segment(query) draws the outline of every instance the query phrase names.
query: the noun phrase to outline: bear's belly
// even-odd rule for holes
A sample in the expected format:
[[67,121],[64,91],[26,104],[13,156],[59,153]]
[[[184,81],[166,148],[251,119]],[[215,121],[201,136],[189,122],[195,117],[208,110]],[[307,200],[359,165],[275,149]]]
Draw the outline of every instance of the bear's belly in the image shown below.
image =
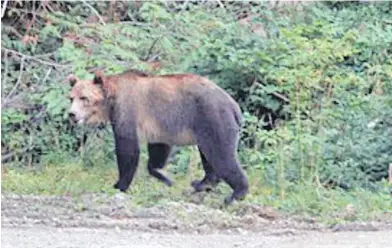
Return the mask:
[[146,136],[144,140],[150,143],[164,143],[170,145],[183,146],[192,145],[196,144],[196,142],[193,135],[190,131],[186,130],[175,134],[170,135],[168,134],[160,134],[154,135],[154,134]]
[[143,122],[143,124],[137,126],[137,130],[138,138],[141,142],[156,143],[164,143],[170,145],[184,146],[191,145],[195,145],[196,141],[195,137],[191,129],[185,128],[174,133],[170,133],[166,130],[162,129],[157,123],[153,122],[147,122],[150,124],[146,126],[146,122]]

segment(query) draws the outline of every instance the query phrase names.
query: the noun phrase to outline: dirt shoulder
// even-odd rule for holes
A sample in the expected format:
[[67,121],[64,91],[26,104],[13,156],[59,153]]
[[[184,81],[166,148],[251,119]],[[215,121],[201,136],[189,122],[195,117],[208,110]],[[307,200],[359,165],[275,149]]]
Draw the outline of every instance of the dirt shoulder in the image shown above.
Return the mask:
[[210,234],[214,233],[227,234],[239,233],[237,234],[260,233],[268,235],[299,234],[304,231],[321,231],[325,232],[348,231],[365,231],[392,230],[392,219],[390,215],[377,221],[369,222],[355,222],[330,226],[318,223],[313,220],[285,215],[269,208],[255,205],[242,205],[234,214],[223,210],[210,208],[206,206],[183,202],[169,202],[162,205],[145,208],[133,207],[131,196],[121,193],[111,196],[103,194],[93,195],[85,195],[76,198],[63,196],[22,196],[8,193],[2,195],[1,209],[2,227],[25,227],[42,226],[64,228],[70,227],[99,228],[116,228],[152,232],[176,232],[192,234]]
[[223,247],[306,247],[310,245],[316,247],[389,247],[389,237],[392,232],[392,220],[390,216],[379,221],[359,223],[353,223],[329,226],[307,219],[284,215],[269,208],[253,205],[242,205],[236,212],[232,213],[195,204],[182,202],[168,202],[163,205],[145,208],[133,207],[131,197],[121,193],[111,196],[103,194],[95,195],[85,195],[76,198],[61,196],[22,196],[8,193],[2,195],[1,207],[2,227],[1,247],[128,247],[131,243],[133,247]]
[[[290,216],[279,213],[269,208],[255,205],[242,205],[233,213],[201,205],[183,202],[168,202],[159,206],[142,208],[133,206],[131,196],[121,193],[111,196],[103,194],[93,195],[85,195],[76,198],[63,196],[22,196],[8,193],[2,195],[1,207],[2,227],[2,247],[129,247],[130,242],[135,247],[306,247],[306,244],[312,244],[312,247],[387,247],[388,236],[392,233],[392,219],[390,215],[377,221],[369,222],[355,222],[330,226],[308,219]],[[181,242],[187,241],[185,245]]]

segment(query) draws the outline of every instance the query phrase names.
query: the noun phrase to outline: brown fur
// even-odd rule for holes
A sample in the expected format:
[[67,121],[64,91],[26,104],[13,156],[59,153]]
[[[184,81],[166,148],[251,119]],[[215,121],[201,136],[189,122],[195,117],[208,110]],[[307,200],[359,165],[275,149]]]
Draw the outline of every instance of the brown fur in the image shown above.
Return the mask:
[[[180,130],[174,135],[163,128],[165,124],[158,120],[156,115],[160,113],[159,109],[164,105],[171,104],[175,105],[178,99],[185,99],[190,94],[196,92],[201,95],[205,91],[216,90],[226,95],[228,100],[233,103],[233,107],[239,112],[239,108],[231,97],[212,82],[205,78],[191,74],[170,75],[156,76],[154,77],[129,71],[118,75],[103,76],[101,73],[97,76],[103,79],[103,88],[106,93],[108,98],[112,98],[120,106],[126,105],[131,107],[134,111],[137,128],[138,136],[141,140],[149,142],[161,142],[173,145],[189,145],[197,143],[191,130],[187,129]],[[126,111],[121,111],[117,119],[124,119],[130,114]],[[151,91],[156,92],[153,98],[148,96]],[[156,108],[158,111],[152,111],[151,108]],[[157,103],[151,105],[151,100]],[[128,92],[122,94],[119,92]]]
[[[171,146],[197,145],[203,160],[203,167],[206,172],[205,179],[191,183],[198,191],[204,189],[207,184],[215,184],[218,178],[223,178],[234,190],[233,194],[225,200],[229,202],[245,195],[248,189],[247,181],[240,169],[235,155],[237,146],[242,119],[240,108],[233,98],[214,83],[206,78],[193,74],[182,74],[153,76],[143,72],[131,70],[115,75],[105,75],[101,72],[97,72],[93,80],[80,80],[75,78],[71,95],[75,100],[82,95],[89,98],[89,102],[94,104],[89,107],[72,108],[77,116],[91,116],[85,123],[105,122],[109,120],[113,127],[116,143],[116,150],[120,176],[116,187],[122,190],[126,190],[131,182],[137,164],[139,153],[139,141],[148,142],[150,155],[148,167],[151,174],[171,186],[171,181],[155,170],[164,167]],[[90,113],[93,109],[95,114]],[[95,109],[100,108],[100,112]]]
[[[104,97],[101,90],[95,87],[91,81],[87,80],[79,80],[75,78],[76,82],[69,95],[72,102],[72,109],[76,104],[75,109],[83,109],[84,112],[88,114],[85,115],[86,120],[85,121],[87,124],[104,123],[108,121],[107,111],[105,110],[105,106],[103,105]],[[82,100],[86,97],[87,101]],[[78,117],[82,120],[83,118]]]

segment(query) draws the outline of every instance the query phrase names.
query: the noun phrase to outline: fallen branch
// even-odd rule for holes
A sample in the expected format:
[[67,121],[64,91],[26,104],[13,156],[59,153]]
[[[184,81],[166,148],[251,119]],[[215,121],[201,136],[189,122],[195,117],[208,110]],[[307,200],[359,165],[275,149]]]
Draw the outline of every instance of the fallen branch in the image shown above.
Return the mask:
[[23,39],[23,35],[18,32],[14,27],[7,25],[2,24],[3,28],[4,28],[3,31],[4,33],[5,31],[8,35],[8,33],[12,33],[18,37],[19,39]]
[[128,25],[142,27],[152,27],[154,26],[150,23],[146,23],[135,21],[123,21],[116,24],[121,25]]
[[8,99],[10,98],[17,88],[22,80],[21,81],[24,68],[24,65],[25,57],[22,57],[20,66],[20,70],[18,78],[16,83],[9,93],[6,97],[4,101],[5,103],[3,104],[7,104]]
[[19,94],[15,95],[6,100],[3,97],[1,100],[1,110],[7,109],[10,108],[24,110],[28,110],[32,108],[31,104],[25,103],[25,98],[21,95],[23,94]]
[[4,63],[5,69],[4,67],[4,72],[2,80],[2,85],[1,89],[3,93],[4,92],[5,86],[7,82],[8,72],[8,54],[7,51],[4,57]]
[[148,61],[150,56],[152,53],[152,51],[159,39],[163,37],[163,35],[159,36],[152,42],[152,44],[149,49],[146,56],[145,57],[144,61]]
[[91,5],[85,1],[82,2],[91,9],[98,18],[102,25],[106,25],[106,24],[103,19],[102,17],[96,9]]
[[10,159],[17,154],[22,155],[29,151],[32,148],[26,148],[22,149],[22,150],[18,152],[12,151],[8,153],[3,155],[2,153],[1,158],[2,163],[4,163],[8,160]]
[[[17,51],[10,49],[1,47],[3,48],[0,48],[6,52],[8,52],[14,54],[23,58],[35,61],[40,63],[43,64],[55,67],[72,67],[69,65],[65,65],[56,63],[43,60],[32,56],[21,53]],[[38,56],[40,56],[39,54]]]
[[43,84],[47,79],[50,74],[52,69],[50,67],[42,81]]
[[5,0],[2,7],[1,12],[1,18],[3,18],[5,13],[5,11],[7,7],[8,0]]
[[[275,92],[274,92],[269,93],[271,94],[287,103],[291,102],[290,101],[287,97],[284,96],[279,93]],[[264,89],[265,91],[266,89],[266,87],[260,83],[257,82],[257,81],[253,84],[256,86],[258,86]],[[253,85],[252,86],[253,88]]]
[[221,1],[220,0],[216,0],[216,1],[221,8],[225,8],[225,7]]

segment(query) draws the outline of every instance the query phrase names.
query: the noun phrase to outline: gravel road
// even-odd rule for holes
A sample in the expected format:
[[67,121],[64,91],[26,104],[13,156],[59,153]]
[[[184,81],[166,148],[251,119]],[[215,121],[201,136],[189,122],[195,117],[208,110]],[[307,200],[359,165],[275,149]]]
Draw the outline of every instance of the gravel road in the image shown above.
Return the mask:
[[265,247],[288,248],[302,248],[306,247],[317,248],[363,248],[387,248],[391,247],[391,237],[392,231],[362,232],[341,232],[333,233],[309,232],[299,235],[283,235],[271,236],[260,234],[253,234],[244,235],[239,234],[233,235],[223,234],[201,235],[183,234],[177,233],[173,234],[141,232],[117,229],[65,228],[49,228],[43,227],[33,228],[29,228],[2,228],[2,236],[1,247],[6,248],[61,248],[90,247],[100,248],[114,247],[151,248],[197,248],[212,247],[223,248],[238,248],[242,247],[247,248],[260,248]]
[[375,247],[379,248],[392,247],[392,222],[390,216],[385,216],[381,221],[327,226],[308,219],[295,218],[278,213],[269,208],[252,205],[244,205],[233,213],[201,205],[184,202],[170,202],[157,206],[140,208],[133,206],[129,195],[119,194],[113,196],[101,195],[85,195],[77,198],[61,196],[23,196],[11,194],[2,194],[1,205],[2,228],[1,233],[1,248],[20,248],[38,247],[42,248],[109,247],[155,248],[166,247],[196,247],[216,247],[221,248],[236,247],[288,247],[292,248],[301,247],[340,247],[344,248]]

